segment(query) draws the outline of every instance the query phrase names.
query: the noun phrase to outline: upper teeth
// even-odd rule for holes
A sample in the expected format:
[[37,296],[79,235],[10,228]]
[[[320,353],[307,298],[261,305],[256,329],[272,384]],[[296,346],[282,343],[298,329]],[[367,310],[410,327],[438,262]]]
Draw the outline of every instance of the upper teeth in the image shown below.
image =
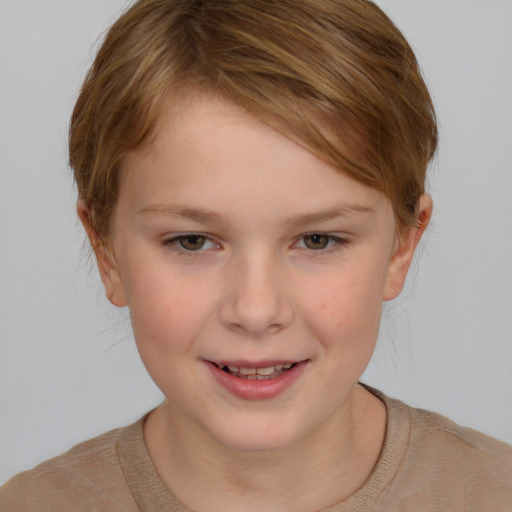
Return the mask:
[[284,369],[291,369],[292,363],[286,364],[281,364],[273,366],[261,368],[252,368],[244,367],[228,366],[229,370],[232,372],[240,373],[244,375],[258,375],[267,376],[271,375],[276,371],[280,371]]

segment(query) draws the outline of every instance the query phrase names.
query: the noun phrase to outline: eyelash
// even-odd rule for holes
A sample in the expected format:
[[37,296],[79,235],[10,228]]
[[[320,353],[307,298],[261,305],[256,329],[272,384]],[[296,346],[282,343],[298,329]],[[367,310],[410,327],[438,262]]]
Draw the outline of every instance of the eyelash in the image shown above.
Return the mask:
[[[297,242],[294,243],[292,247],[305,250],[313,255],[318,255],[318,256],[330,254],[339,250],[350,243],[347,239],[321,232],[310,232],[300,236]],[[186,249],[179,242],[194,237],[204,238],[205,244],[211,243],[216,249],[221,246],[204,233],[184,233],[164,240],[162,244],[180,255],[197,257],[202,256],[205,251],[204,245],[196,250]],[[326,237],[328,245],[324,248],[312,249],[306,246],[299,247],[300,242],[304,244],[304,240],[308,237],[315,237],[313,236]]]
[[296,246],[301,242],[302,242],[308,237],[312,237],[317,236],[322,237],[326,237],[328,245],[324,248],[312,249],[306,246],[301,248],[305,249],[312,253],[319,253],[319,255],[323,255],[330,254],[339,250],[350,243],[348,240],[328,233],[320,232],[311,232],[303,235],[298,239],[300,240],[293,245]]
[[217,249],[220,245],[215,242],[208,236],[204,234],[200,233],[185,233],[163,240],[162,244],[165,246],[181,255],[181,254],[189,256],[198,256],[206,250],[201,247],[196,250],[185,249],[179,242],[193,237],[204,238],[205,244],[212,243]]

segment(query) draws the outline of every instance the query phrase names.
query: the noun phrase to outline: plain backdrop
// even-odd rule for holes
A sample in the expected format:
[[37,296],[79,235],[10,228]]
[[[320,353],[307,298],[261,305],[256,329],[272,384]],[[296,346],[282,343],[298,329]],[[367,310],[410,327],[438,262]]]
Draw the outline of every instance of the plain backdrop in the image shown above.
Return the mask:
[[[68,121],[78,89],[103,32],[127,4],[125,0],[0,0],[0,484],[12,475],[109,429],[130,423],[162,400],[140,362],[132,339],[127,311],[114,309],[104,297],[93,263],[84,249],[84,236],[74,213],[76,193],[67,164],[66,143]],[[441,133],[440,151],[431,171],[428,188],[435,201],[434,219],[402,299],[386,307],[380,339],[373,361],[362,380],[410,404],[440,412],[461,423],[512,443],[512,0],[383,0],[379,2],[403,31],[417,53],[438,110]]]

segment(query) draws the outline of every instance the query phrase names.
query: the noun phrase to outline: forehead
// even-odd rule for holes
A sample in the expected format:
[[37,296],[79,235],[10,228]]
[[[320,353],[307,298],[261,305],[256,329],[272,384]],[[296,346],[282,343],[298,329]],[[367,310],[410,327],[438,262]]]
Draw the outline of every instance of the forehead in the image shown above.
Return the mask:
[[327,205],[331,208],[358,205],[365,207],[386,206],[387,201],[381,193],[356,181],[319,158],[303,146],[230,102],[210,95],[194,95],[168,107],[162,114],[157,132],[149,143],[128,155],[124,163],[120,194],[120,201],[125,195],[128,202],[142,209],[152,205],[181,203],[196,208],[222,209],[226,214],[233,215],[253,210],[261,212],[262,206],[271,207],[273,213],[285,217],[297,212],[319,210]]

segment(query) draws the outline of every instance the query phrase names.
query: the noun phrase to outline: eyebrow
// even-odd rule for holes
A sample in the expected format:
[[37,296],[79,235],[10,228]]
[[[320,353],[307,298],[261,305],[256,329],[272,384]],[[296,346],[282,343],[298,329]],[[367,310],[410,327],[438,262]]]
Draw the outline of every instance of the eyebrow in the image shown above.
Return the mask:
[[369,206],[356,204],[346,205],[322,211],[309,213],[306,213],[293,216],[286,219],[286,223],[293,224],[308,224],[326,221],[340,217],[347,217],[357,215],[375,213],[375,209]]
[[[211,210],[188,207],[180,204],[171,205],[161,204],[153,204],[143,208],[137,213],[146,214],[157,214],[174,218],[184,218],[193,220],[200,223],[212,222],[225,223],[224,218],[218,213]],[[351,204],[320,211],[300,214],[289,217],[283,221],[287,224],[298,225],[326,221],[340,217],[346,217],[356,215],[375,213],[375,209],[369,206],[357,204]]]
[[220,214],[210,210],[188,207],[178,204],[173,205],[157,204],[149,205],[138,211],[138,213],[147,214],[145,213],[154,214],[159,214],[163,216],[175,218],[185,218],[200,222],[206,222],[211,221],[222,222],[222,218]]

